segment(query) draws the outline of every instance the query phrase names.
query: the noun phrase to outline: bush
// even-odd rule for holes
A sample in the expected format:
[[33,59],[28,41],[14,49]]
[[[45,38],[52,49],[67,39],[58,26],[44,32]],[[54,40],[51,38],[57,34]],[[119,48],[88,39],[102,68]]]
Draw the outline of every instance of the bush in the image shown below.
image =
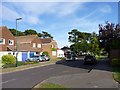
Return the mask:
[[111,60],[110,64],[114,67],[120,67],[120,59],[115,59]]
[[16,58],[12,55],[3,55],[2,58],[2,63],[5,65],[11,64],[15,64],[16,62]]
[[45,51],[41,54],[44,55],[48,55],[49,57],[49,53],[46,51]]

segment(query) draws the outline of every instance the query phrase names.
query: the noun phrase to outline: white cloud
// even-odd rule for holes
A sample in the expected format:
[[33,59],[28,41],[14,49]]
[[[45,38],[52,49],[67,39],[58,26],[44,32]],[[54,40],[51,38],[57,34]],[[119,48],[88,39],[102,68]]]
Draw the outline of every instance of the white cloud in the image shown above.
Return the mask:
[[106,5],[102,6],[99,10],[103,13],[110,13],[112,11],[110,6],[109,5]]
[[21,16],[16,12],[8,8],[9,7],[2,6],[2,19],[10,21],[13,21],[11,22],[15,21],[16,17],[17,18]]
[[56,9],[56,13],[57,12],[59,16],[66,16],[67,15],[74,14],[77,10],[81,10],[83,8],[83,4],[85,3],[60,3],[59,8]]

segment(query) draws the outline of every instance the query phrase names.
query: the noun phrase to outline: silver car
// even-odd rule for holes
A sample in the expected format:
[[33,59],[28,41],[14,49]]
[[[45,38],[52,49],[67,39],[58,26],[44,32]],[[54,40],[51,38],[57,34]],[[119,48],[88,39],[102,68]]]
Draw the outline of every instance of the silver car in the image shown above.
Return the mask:
[[27,59],[25,60],[28,61],[45,61],[46,60],[44,56],[40,55],[38,56],[34,56]]

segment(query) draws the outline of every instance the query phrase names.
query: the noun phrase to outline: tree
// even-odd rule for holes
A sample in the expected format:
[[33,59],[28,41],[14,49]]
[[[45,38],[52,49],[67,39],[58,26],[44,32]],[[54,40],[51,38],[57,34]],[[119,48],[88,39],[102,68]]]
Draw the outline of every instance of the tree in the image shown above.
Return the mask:
[[42,37],[45,38],[54,38],[50,35],[52,34],[47,33],[49,32],[42,31]]
[[42,34],[40,33],[36,34],[39,36],[37,37],[42,37]]
[[25,35],[31,35],[36,34],[38,33],[34,30],[30,29],[29,30],[25,30],[24,34],[25,32]]
[[107,51],[109,57],[110,53],[110,50],[113,49],[119,49],[120,43],[120,24],[116,24],[116,25],[112,23],[106,22],[107,23],[103,26],[102,24],[99,24],[99,44],[100,48],[104,48],[105,50],[106,51]]
[[98,38],[97,34],[94,33],[90,34],[92,33],[81,32],[76,29],[74,29],[72,30],[70,31],[72,32],[68,32],[69,36],[68,40],[69,38],[69,42],[70,42],[74,43],[70,46],[71,49],[77,56],[81,54],[82,53],[86,53],[90,52],[95,55],[98,54],[99,54],[100,50],[99,49]]
[[74,29],[70,32],[68,32],[69,36],[68,40],[69,38],[69,42],[76,43],[79,41],[79,37],[78,39],[80,32],[76,29]]
[[17,36],[24,36],[25,35],[24,32],[19,31],[15,29],[9,29],[14,36],[16,36],[16,34],[17,32]]

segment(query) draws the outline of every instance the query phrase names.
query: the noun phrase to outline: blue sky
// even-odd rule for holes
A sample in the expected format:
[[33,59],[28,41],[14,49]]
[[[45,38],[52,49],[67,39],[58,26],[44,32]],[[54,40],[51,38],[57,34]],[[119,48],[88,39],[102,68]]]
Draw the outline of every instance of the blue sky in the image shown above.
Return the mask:
[[2,24],[0,25],[5,25],[9,28],[15,28],[15,19],[19,17],[20,17],[24,18],[22,20],[18,22],[18,30],[23,31],[27,29],[33,29],[37,31],[38,33],[44,31],[46,31],[50,33],[54,38],[57,42],[59,47],[60,48],[67,45],[69,46],[70,44],[68,41],[68,32],[72,30],[73,29],[77,29],[83,32],[94,32],[98,33],[98,24],[104,24],[105,21],[116,23],[118,22],[118,3],[116,2],[42,2],[18,2],[2,2]]

